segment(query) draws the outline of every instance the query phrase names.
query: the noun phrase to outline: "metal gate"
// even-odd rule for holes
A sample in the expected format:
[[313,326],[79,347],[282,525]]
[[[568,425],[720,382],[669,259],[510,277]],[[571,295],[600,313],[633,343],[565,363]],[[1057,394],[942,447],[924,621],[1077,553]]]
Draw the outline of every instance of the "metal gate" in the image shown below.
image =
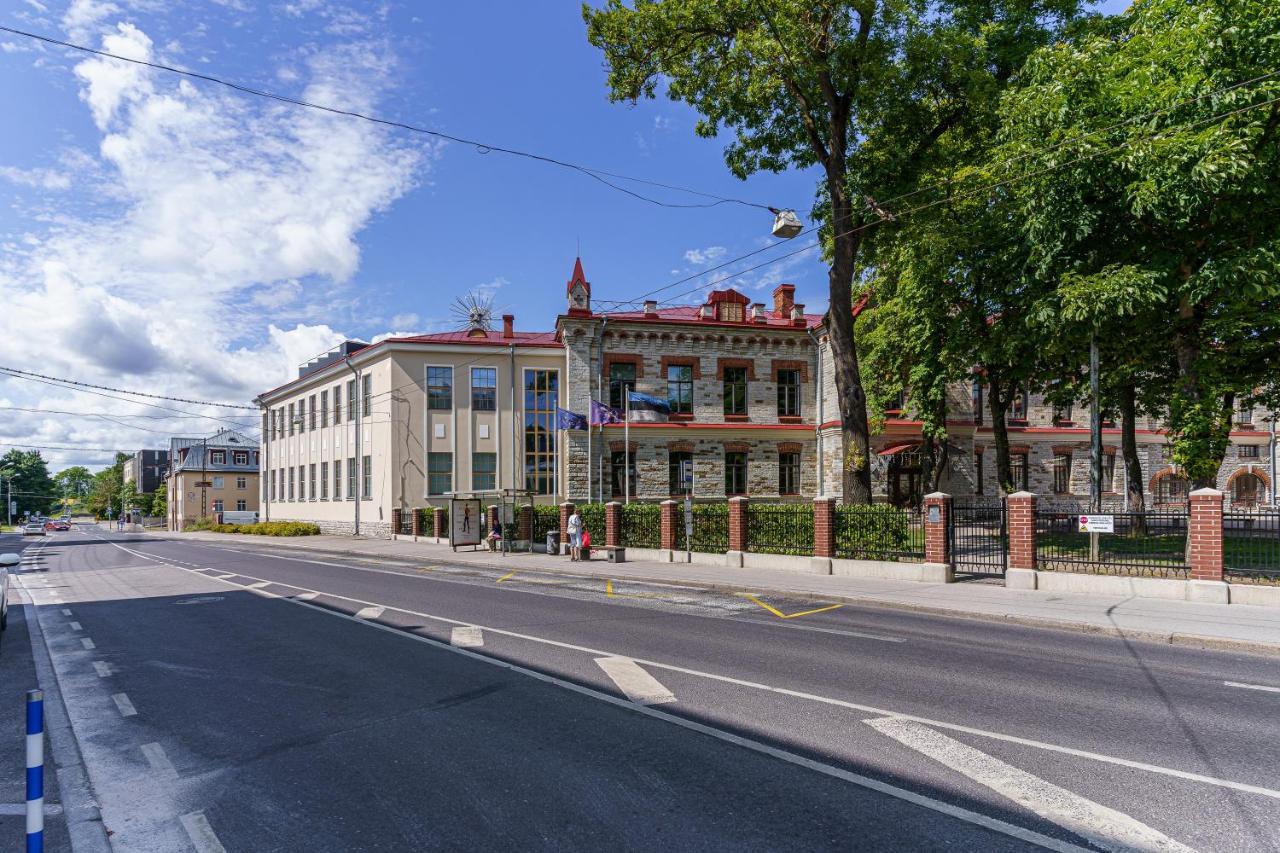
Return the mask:
[[947,528],[948,549],[955,572],[960,574],[1003,577],[1007,564],[1008,525],[1005,501],[963,501],[958,499],[953,502]]

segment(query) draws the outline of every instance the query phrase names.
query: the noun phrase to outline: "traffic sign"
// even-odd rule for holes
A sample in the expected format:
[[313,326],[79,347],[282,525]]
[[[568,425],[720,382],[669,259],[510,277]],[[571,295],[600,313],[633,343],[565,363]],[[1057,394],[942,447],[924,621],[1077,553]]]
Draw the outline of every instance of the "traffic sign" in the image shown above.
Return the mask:
[[1114,515],[1080,515],[1078,529],[1082,533],[1114,533]]

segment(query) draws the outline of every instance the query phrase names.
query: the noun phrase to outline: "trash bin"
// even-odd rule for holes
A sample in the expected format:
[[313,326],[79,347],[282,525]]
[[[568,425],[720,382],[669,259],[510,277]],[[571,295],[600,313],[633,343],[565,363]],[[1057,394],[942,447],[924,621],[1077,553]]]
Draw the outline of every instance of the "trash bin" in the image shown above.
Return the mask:
[[546,548],[548,554],[559,554],[560,550],[559,545],[559,530],[548,530],[546,537]]

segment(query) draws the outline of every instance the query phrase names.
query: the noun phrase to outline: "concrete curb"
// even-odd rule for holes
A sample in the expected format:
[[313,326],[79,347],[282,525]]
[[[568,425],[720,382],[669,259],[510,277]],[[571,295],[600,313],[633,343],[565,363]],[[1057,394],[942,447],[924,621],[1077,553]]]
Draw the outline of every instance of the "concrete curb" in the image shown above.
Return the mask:
[[[712,592],[731,594],[748,591],[787,597],[805,596],[816,597],[833,602],[977,621],[1002,623],[1112,637],[1125,640],[1280,657],[1280,644],[1176,632],[1147,631],[1044,617],[1005,613],[984,613],[870,597],[807,592],[793,589],[745,584],[730,584],[706,580],[627,574],[625,580],[661,584],[678,583]],[[277,541],[271,537],[256,537],[256,539],[273,539],[272,544],[322,556],[344,556],[368,559],[379,557],[360,550],[317,548]],[[540,566],[528,570],[570,577],[603,579],[617,576],[607,573],[587,574]],[[497,566],[423,556],[435,562],[462,568],[501,568]],[[207,541],[227,541],[220,537],[244,541],[247,537],[230,534],[209,534],[221,538]],[[383,556],[386,561],[397,561],[405,558]]]

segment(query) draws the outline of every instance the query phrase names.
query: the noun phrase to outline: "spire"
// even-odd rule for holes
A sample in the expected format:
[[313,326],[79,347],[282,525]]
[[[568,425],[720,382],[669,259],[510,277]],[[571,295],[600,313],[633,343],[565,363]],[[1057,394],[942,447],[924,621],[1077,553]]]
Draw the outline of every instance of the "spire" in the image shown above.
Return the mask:
[[573,284],[581,282],[590,293],[590,285],[585,276],[580,255],[575,260],[574,269],[571,278],[567,284],[567,291],[572,290]]
[[569,314],[575,316],[591,316],[591,311],[590,303],[591,289],[590,283],[586,280],[580,255],[575,260],[574,270],[566,288]]

